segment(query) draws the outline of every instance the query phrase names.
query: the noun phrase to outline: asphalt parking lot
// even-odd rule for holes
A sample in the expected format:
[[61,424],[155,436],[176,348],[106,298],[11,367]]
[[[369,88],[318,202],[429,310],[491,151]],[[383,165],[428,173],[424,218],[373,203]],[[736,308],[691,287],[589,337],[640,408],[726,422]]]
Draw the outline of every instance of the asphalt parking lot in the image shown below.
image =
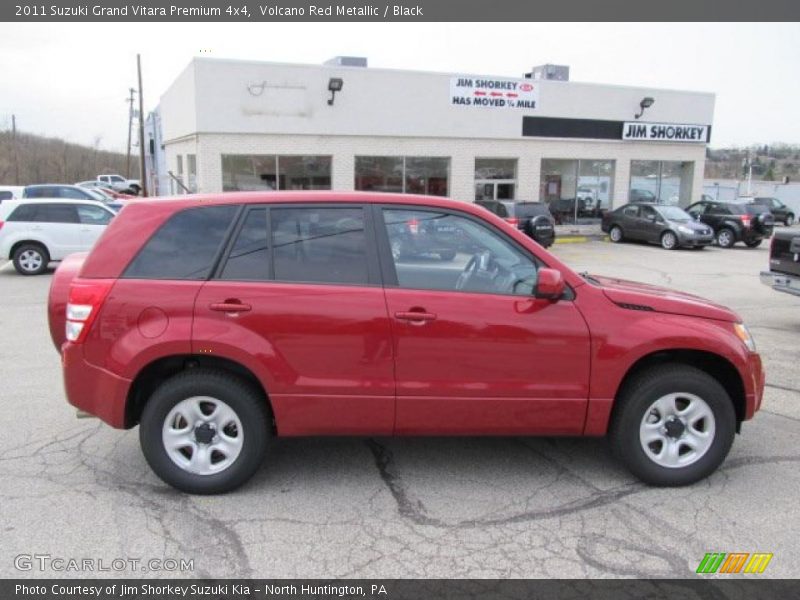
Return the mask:
[[[8,263],[0,269],[0,363],[2,440],[6,449],[0,457],[1,577],[77,576],[81,573],[15,569],[15,556],[42,553],[53,557],[103,559],[194,559],[193,573],[165,572],[159,576],[268,577],[691,577],[706,552],[771,552],[775,555],[763,576],[794,577],[800,570],[800,503],[796,500],[800,482],[800,382],[796,373],[800,358],[800,300],[760,286],[757,273],[768,265],[767,243],[762,248],[668,252],[653,246],[592,243],[556,245],[554,252],[578,270],[639,280],[692,292],[735,308],[750,327],[766,363],[768,385],[762,410],[743,429],[722,469],[706,481],[683,489],[653,489],[640,484],[612,459],[603,439],[300,439],[277,441],[261,471],[247,486],[229,496],[190,497],[171,490],[151,473],[139,451],[137,430],[117,432],[95,420],[78,420],[63,398],[60,363],[48,335],[45,312],[49,276],[19,277]],[[103,575],[140,576],[145,573],[127,570]]]

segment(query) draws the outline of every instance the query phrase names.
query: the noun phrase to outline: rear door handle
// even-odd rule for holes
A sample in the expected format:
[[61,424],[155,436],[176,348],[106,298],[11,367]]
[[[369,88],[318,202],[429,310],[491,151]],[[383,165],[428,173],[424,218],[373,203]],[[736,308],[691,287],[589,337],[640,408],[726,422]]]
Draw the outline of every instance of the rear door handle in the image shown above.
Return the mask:
[[209,305],[210,310],[220,312],[233,313],[246,312],[252,309],[251,305],[237,302],[222,302],[218,303],[213,303]]
[[401,311],[395,313],[395,319],[421,323],[435,320],[438,316],[433,313],[418,311]]

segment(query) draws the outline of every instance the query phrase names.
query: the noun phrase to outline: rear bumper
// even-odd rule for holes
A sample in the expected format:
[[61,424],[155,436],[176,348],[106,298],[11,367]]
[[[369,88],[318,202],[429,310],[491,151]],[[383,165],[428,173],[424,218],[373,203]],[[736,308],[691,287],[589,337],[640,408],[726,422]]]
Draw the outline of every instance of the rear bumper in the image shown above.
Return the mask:
[[87,363],[83,356],[83,347],[67,342],[62,347],[62,362],[65,390],[68,402],[80,410],[95,416],[115,428],[125,428],[125,412],[127,397],[131,381]]
[[760,278],[761,283],[770,287],[776,291],[782,292],[798,296],[800,296],[800,277],[768,271],[761,271]]

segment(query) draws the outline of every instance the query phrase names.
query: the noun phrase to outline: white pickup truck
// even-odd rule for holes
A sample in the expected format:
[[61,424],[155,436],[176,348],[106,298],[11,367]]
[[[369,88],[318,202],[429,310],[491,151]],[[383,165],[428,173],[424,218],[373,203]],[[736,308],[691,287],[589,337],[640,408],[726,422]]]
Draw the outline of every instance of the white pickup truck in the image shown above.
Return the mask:
[[121,192],[132,192],[137,195],[138,195],[141,190],[141,183],[137,180],[127,179],[117,174],[106,174],[97,176],[97,180],[106,186]]

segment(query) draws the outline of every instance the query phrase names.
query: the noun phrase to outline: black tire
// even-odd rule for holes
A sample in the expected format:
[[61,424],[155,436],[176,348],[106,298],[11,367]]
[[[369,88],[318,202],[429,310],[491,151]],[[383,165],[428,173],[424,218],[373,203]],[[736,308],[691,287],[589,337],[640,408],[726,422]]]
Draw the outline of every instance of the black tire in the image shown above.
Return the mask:
[[624,237],[622,229],[618,225],[613,225],[609,230],[609,239],[614,243],[619,243],[623,241]]
[[729,227],[722,227],[717,233],[716,238],[717,244],[722,248],[730,248],[734,246],[736,242],[736,234],[734,230]]
[[795,219],[794,215],[790,213],[786,216],[784,221],[784,225],[788,227],[793,225],[794,223],[794,219]]
[[440,259],[443,261],[451,261],[455,258],[456,254],[456,250],[447,250],[449,251],[445,251],[439,252]]
[[670,250],[674,250],[678,248],[680,244],[679,238],[674,232],[670,231],[666,231],[661,235],[660,242],[663,249]]
[[15,269],[22,275],[29,276],[38,275],[44,273],[47,269],[50,259],[49,253],[45,247],[40,244],[34,243],[27,243],[20,246],[15,250],[12,258]]
[[760,239],[756,240],[746,241],[745,244],[748,248],[755,248],[761,245],[761,244],[763,240]]
[[[725,459],[730,449],[735,435],[736,417],[733,404],[725,389],[718,381],[703,371],[687,365],[667,364],[648,369],[637,374],[625,386],[617,398],[608,435],[614,455],[639,479],[653,486],[680,486],[692,484],[712,474]],[[672,393],[694,394],[705,402],[713,414],[715,430],[710,446],[696,461],[685,466],[667,467],[660,465],[647,455],[640,440],[640,426],[656,400]]]
[[[140,421],[140,444],[145,457],[152,470],[166,483],[181,491],[194,494],[215,494],[229,492],[239,487],[251,478],[263,462],[268,443],[272,436],[270,413],[267,401],[259,391],[241,379],[229,373],[212,369],[194,368],[174,376],[160,385],[152,395],[145,406]],[[220,472],[206,475],[195,474],[183,469],[167,454],[162,437],[162,428],[170,412],[179,402],[195,396],[209,396],[222,401],[232,409],[242,424],[243,443],[240,452],[231,465]]]
[[134,185],[129,186],[128,190],[126,191],[133,193],[133,194],[138,196],[140,194],[141,190],[140,186],[134,184]]

